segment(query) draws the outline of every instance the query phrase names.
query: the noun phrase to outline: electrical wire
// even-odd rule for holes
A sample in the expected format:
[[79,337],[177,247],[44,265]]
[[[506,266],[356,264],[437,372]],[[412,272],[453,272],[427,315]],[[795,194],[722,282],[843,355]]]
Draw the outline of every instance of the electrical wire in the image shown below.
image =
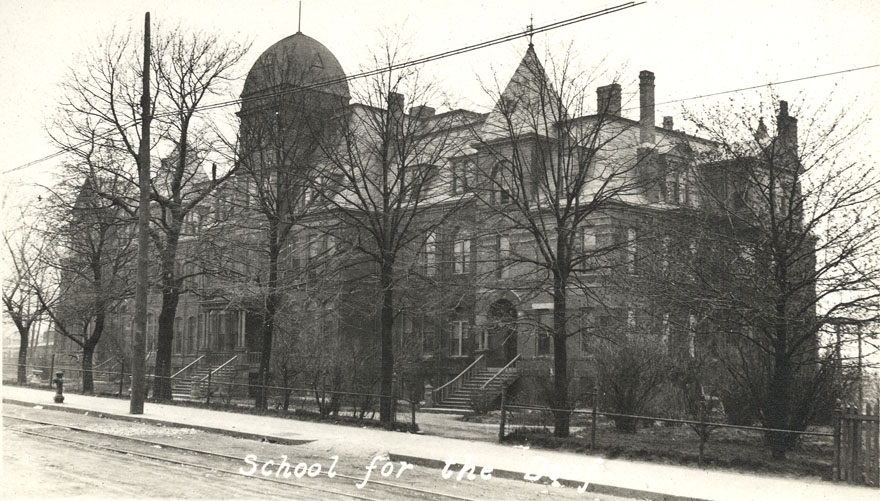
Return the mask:
[[[219,102],[200,107],[194,112],[202,112],[245,103],[250,101],[261,100],[293,93],[311,90],[357,79],[364,78],[414,66],[508,42],[520,38],[538,33],[542,33],[631,8],[645,3],[628,2],[623,4],[559,21],[538,27],[530,27],[523,31],[440,53],[342,77],[313,83],[271,93]],[[39,164],[67,153],[96,140],[104,139],[118,132],[115,128],[93,138],[66,147],[54,153],[1,172],[7,174]],[[141,121],[135,120],[123,125],[123,129],[136,126]],[[176,112],[155,114],[154,118],[158,117],[173,116]]]
[[[214,103],[200,107],[194,112],[202,112],[245,103],[310,90],[406,68],[473,51],[566,26],[641,5],[646,2],[629,3],[582,15],[486,41],[424,57],[346,76],[260,95]],[[672,104],[750,90],[854,72],[880,67],[880,63],[864,66],[743,87],[660,102],[655,105]],[[3,175],[39,164],[62,155],[94,140],[90,139],[65,148],[49,155],[3,171]],[[116,133],[115,129],[98,136],[94,139],[104,139]],[[140,122],[136,120],[126,124],[123,128],[135,126]],[[173,116],[175,112],[154,115],[154,117]],[[630,107],[622,111],[637,110],[638,107]]]

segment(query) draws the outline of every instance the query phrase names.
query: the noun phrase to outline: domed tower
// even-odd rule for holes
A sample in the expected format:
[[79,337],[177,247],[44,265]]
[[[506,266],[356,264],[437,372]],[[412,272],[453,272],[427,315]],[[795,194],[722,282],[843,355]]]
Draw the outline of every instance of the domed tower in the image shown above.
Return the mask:
[[332,140],[341,123],[350,98],[346,75],[339,62],[330,50],[313,38],[298,32],[277,42],[260,55],[247,75],[242,93],[240,137],[242,167],[251,170],[265,170],[270,163],[273,170],[292,173],[301,172],[308,166],[314,164],[314,157],[321,149],[321,141]]
[[337,59],[329,49],[319,42],[300,31],[277,42],[261,54],[248,73],[242,93],[242,113],[248,112],[267,98],[277,95],[304,93],[312,96],[321,95],[328,101],[338,101],[334,105],[343,106],[349,103],[350,95],[345,73]]

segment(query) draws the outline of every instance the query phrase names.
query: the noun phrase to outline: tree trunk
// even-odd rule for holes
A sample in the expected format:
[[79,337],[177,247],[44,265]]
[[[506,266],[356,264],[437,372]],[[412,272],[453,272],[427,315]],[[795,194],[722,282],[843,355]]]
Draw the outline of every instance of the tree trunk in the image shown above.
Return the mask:
[[394,293],[392,281],[393,277],[393,263],[387,259],[381,264],[380,277],[380,282],[382,290],[382,305],[380,314],[381,358],[381,364],[380,375],[381,379],[380,388],[381,399],[380,404],[380,421],[388,427],[393,426],[393,379],[394,369],[393,336],[392,332],[393,324],[393,305]]
[[83,357],[81,367],[83,372],[82,377],[82,390],[84,394],[94,392],[93,363],[93,357],[95,349],[102,336],[106,320],[106,314],[100,311],[95,317],[94,326],[90,335],[86,336],[82,345],[83,353]]
[[[154,383],[154,398],[161,400],[172,400],[170,379],[175,317],[180,293],[178,288],[172,284],[163,284],[162,299],[162,305],[158,319],[158,327],[156,361]],[[175,281],[174,277],[170,277],[171,282]]]
[[273,340],[274,320],[277,312],[279,300],[278,288],[278,258],[280,253],[279,232],[277,225],[272,225],[270,230],[269,263],[268,291],[264,316],[262,326],[262,338],[258,379],[259,388],[255,401],[255,408],[262,410],[268,409],[268,386],[270,382],[270,365]]
[[567,354],[567,331],[566,327],[567,303],[565,280],[557,276],[554,280],[554,327],[553,331],[554,351],[554,371],[552,397],[552,406],[556,409],[554,413],[554,436],[559,437],[568,437],[570,432],[570,416],[568,395]]
[[88,342],[83,345],[81,369],[82,369],[82,394],[94,393],[93,363],[93,357],[96,344]]
[[179,224],[172,224],[172,230],[168,234],[165,248],[162,252],[162,276],[161,280],[162,294],[162,302],[158,320],[155,374],[153,385],[154,391],[154,398],[161,400],[172,400],[172,386],[170,381],[174,335],[174,325],[180,293],[180,280],[175,273],[177,254],[179,230]]
[[[782,320],[775,326],[774,361],[773,371],[770,381],[770,387],[768,393],[766,427],[776,429],[790,429],[791,396],[792,388],[792,371],[790,355],[788,354],[787,327]],[[767,435],[773,458],[778,459],[784,459],[790,442],[789,433],[778,431],[770,431]],[[777,312],[784,312],[784,306],[777,306]]]
[[29,333],[27,329],[23,331],[19,328],[20,339],[20,343],[18,357],[17,380],[18,384],[25,384],[27,381],[27,363],[28,343]]

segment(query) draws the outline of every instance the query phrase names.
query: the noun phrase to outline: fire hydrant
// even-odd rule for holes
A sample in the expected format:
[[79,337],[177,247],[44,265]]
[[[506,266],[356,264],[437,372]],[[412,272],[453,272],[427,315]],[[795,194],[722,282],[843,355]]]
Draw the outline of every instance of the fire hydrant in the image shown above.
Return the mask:
[[56,386],[56,393],[54,397],[54,403],[64,403],[63,388],[63,372],[57,372],[55,377],[52,381]]

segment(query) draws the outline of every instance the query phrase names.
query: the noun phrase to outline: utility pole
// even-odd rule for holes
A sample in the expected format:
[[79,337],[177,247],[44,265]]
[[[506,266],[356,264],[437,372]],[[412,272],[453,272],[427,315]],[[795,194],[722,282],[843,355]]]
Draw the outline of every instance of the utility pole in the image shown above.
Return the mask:
[[138,174],[140,193],[138,212],[138,244],[135,307],[135,325],[132,342],[132,380],[130,402],[130,414],[143,414],[145,394],[145,359],[149,250],[149,236],[148,232],[150,195],[150,126],[151,119],[150,98],[150,58],[151,54],[150,29],[150,14],[145,12],[144,35],[143,83],[141,101],[141,138],[138,154]]

